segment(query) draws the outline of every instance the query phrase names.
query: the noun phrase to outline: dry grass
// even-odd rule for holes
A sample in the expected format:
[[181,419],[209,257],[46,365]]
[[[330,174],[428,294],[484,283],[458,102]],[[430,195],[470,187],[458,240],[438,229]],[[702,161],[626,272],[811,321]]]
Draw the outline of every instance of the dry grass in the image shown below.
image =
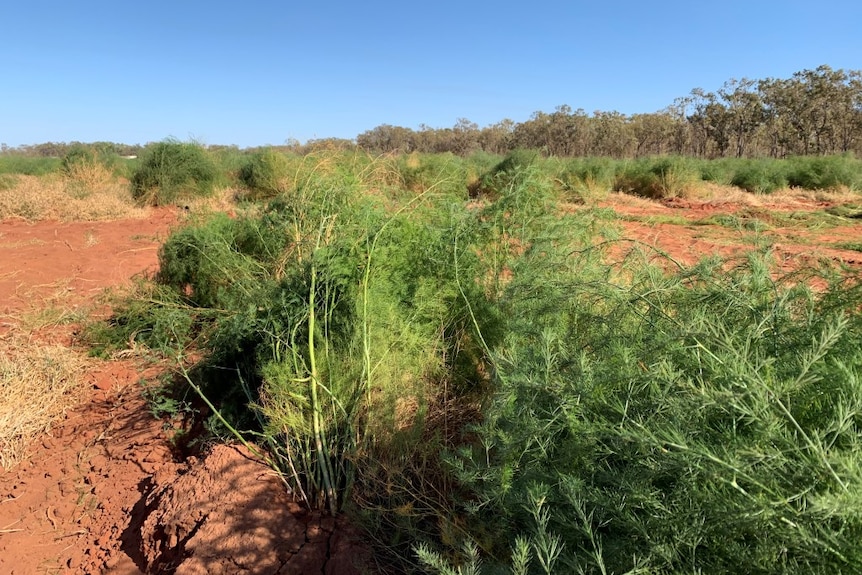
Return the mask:
[[112,172],[105,166],[98,162],[82,162],[80,163],[74,163],[65,168],[65,173],[67,178],[71,183],[79,185],[84,190],[89,190],[100,189],[108,186],[115,178]]
[[826,190],[805,190],[797,188],[790,188],[779,190],[767,196],[779,202],[786,199],[798,201],[817,202],[826,202],[838,204],[852,202],[858,202],[862,198],[862,194],[845,187]]
[[[861,201],[862,195],[846,188],[835,190],[804,190],[796,188],[785,188],[769,194],[754,194],[733,186],[717,184],[712,182],[700,182],[687,193],[677,197],[714,206],[728,204],[751,207],[770,207],[781,206],[789,209],[807,207],[820,202],[839,204]],[[604,199],[613,204],[645,208],[655,207],[657,203],[656,199],[645,198],[619,192],[610,192]]]
[[780,207],[788,209],[805,208],[817,203],[842,204],[850,202],[858,202],[862,196],[858,193],[847,188],[831,190],[805,190],[797,188],[784,188],[769,194],[753,194],[734,186],[727,186],[704,182],[703,188],[705,193],[700,199],[709,204],[732,204],[751,207]]
[[177,208],[181,211],[186,211],[190,214],[198,214],[216,212],[235,213],[237,206],[237,199],[241,194],[241,190],[229,187],[217,188],[210,196],[199,196],[186,199],[185,204]]
[[8,335],[0,338],[0,466],[8,470],[21,461],[30,442],[48,431],[53,423],[81,400],[84,390],[82,374],[87,361],[81,354],[60,345],[42,345],[20,336]]
[[90,169],[84,167],[68,176],[53,174],[42,176],[19,175],[0,196],[0,219],[18,218],[33,221],[49,219],[67,221],[93,221],[145,217],[150,210],[136,206],[127,183],[112,176],[105,168],[98,166]]

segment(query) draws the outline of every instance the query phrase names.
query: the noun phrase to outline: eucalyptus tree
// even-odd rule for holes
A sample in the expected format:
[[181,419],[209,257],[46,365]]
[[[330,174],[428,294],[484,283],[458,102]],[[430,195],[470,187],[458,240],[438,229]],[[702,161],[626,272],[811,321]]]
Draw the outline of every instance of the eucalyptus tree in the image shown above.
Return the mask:
[[744,78],[740,80],[732,79],[726,82],[717,92],[718,96],[723,100],[724,106],[723,115],[727,122],[727,135],[732,141],[735,157],[741,157],[745,155],[747,146],[754,137],[764,121],[764,106],[755,81]]
[[592,151],[591,155],[597,155],[621,158],[633,155],[636,144],[628,119],[625,115],[615,111],[607,112],[596,111],[590,121],[593,128]]
[[674,137],[677,128],[675,118],[667,111],[653,113],[635,114],[629,118],[628,127],[634,143],[634,156],[639,157],[651,155],[662,155],[672,152],[676,152],[673,145]]
[[356,138],[357,145],[364,150],[386,153],[391,152],[401,152],[408,153],[414,150],[414,131],[408,128],[383,124],[361,134]]
[[511,119],[504,119],[499,122],[481,129],[478,136],[478,141],[482,150],[489,153],[503,155],[512,149],[512,135],[514,130],[515,124]]

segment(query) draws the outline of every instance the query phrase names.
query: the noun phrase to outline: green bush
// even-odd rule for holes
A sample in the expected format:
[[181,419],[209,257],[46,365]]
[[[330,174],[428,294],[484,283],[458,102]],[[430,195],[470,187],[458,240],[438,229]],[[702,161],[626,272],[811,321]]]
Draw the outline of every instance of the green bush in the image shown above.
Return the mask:
[[471,164],[463,158],[450,153],[442,154],[414,154],[400,156],[397,163],[402,188],[415,194],[428,193],[438,196],[445,196],[451,200],[466,199],[471,176]]
[[649,158],[637,160],[627,165],[616,173],[613,185],[613,190],[653,199],[659,199],[681,197],[688,195],[700,180],[699,173],[693,161],[682,158],[663,157],[661,158]]
[[494,199],[505,193],[506,189],[513,189],[521,186],[521,178],[531,169],[536,167],[540,162],[540,155],[536,150],[517,149],[511,152],[484,174],[472,185],[469,191],[471,197],[485,196]]
[[799,157],[788,160],[787,179],[789,186],[812,190],[825,190],[845,187],[854,190],[862,190],[862,161],[848,155],[843,156],[807,157]]
[[[462,495],[466,512],[474,519],[468,531],[487,557],[506,557],[515,566],[525,556],[536,572],[625,573],[852,573],[862,569],[859,539],[862,534],[862,468],[858,463],[862,450],[862,319],[858,314],[862,293],[858,282],[835,284],[824,296],[816,296],[793,278],[775,284],[768,263],[755,258],[727,274],[719,261],[708,261],[670,276],[650,266],[633,268],[633,282],[607,281],[591,262],[572,262],[566,274],[556,265],[553,278],[526,274],[513,282],[505,297],[506,341],[493,353],[497,395],[476,432],[477,440],[451,457],[452,470],[469,492]],[[424,547],[425,563],[445,567],[440,555]]]
[[779,160],[755,159],[739,160],[730,183],[751,193],[758,194],[768,194],[788,186],[788,181],[786,173],[786,164]]
[[564,162],[558,178],[568,195],[570,199],[588,202],[604,197],[613,187],[617,170],[622,163],[609,158],[579,158]]
[[238,177],[240,182],[259,197],[271,197],[286,191],[286,182],[289,176],[289,163],[284,155],[270,148],[266,148],[255,152],[249,156],[239,170]]
[[720,185],[733,185],[732,181],[736,168],[742,160],[734,158],[720,158],[722,159],[704,160],[700,160],[696,162],[700,172],[700,177],[703,181],[710,182]]
[[45,175],[57,171],[62,168],[62,160],[58,158],[34,157],[22,156],[10,154],[4,154],[0,156],[0,174],[25,175]]
[[62,166],[63,172],[69,176],[76,167],[94,165],[99,161],[96,151],[89,147],[81,145],[77,146],[73,146],[64,156],[62,160]]
[[[860,570],[862,417],[862,290],[856,282],[834,283],[820,295],[806,289],[806,276],[774,278],[770,262],[754,257],[728,271],[728,262],[709,260],[689,269],[631,254],[621,269],[608,267],[601,248],[615,232],[598,209],[560,214],[554,179],[561,165],[513,158],[486,169],[488,195],[480,202],[418,202],[415,191],[394,198],[368,192],[392,176],[391,165],[359,154],[292,156],[290,185],[256,214],[209,216],[171,234],[160,252],[158,282],[121,307],[100,336],[105,351],[128,340],[184,358],[192,348],[203,361],[188,373],[188,386],[211,400],[212,429],[248,429],[307,504],[353,512],[407,571],[417,556],[427,569],[449,573],[467,543],[462,573],[484,561],[489,572],[541,573],[856,572]],[[453,170],[453,182],[471,169],[446,159],[400,168]],[[673,159],[645,161],[640,170],[660,175],[676,168]],[[421,194],[443,186],[431,170]]]
[[217,167],[204,148],[195,143],[186,143],[173,140],[166,140],[146,147],[131,178],[132,196],[139,202],[152,205],[162,205],[197,196],[206,196],[210,194],[219,176]]

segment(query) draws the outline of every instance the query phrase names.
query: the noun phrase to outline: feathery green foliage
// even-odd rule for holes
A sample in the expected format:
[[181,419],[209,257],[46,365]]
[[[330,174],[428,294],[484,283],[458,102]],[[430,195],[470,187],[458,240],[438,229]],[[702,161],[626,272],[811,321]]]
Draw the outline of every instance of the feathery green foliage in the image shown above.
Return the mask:
[[165,140],[146,147],[131,177],[131,185],[133,196],[139,203],[151,205],[164,205],[195,196],[206,196],[210,194],[219,176],[217,167],[204,148],[196,143]]
[[21,175],[44,175],[58,171],[61,167],[62,160],[58,158],[35,157],[7,154],[0,154],[0,174]]
[[250,155],[240,169],[238,175],[240,181],[257,196],[264,198],[274,196],[285,191],[285,183],[289,176],[289,167],[287,158],[282,154],[270,148],[265,148]]
[[666,157],[637,160],[627,165],[621,170],[617,172],[613,185],[614,190],[655,199],[682,197],[688,195],[700,180],[700,174],[696,167],[696,162],[683,158]]
[[790,186],[811,190],[847,188],[857,191],[862,190],[862,160],[857,159],[850,155],[842,155],[838,156],[816,156],[791,158],[787,178]]
[[[506,292],[507,342],[493,353],[498,393],[477,431],[478,442],[452,456],[451,464],[462,484],[474,488],[464,507],[477,519],[472,535],[491,556],[503,557],[518,537],[542,535],[530,527],[530,490],[543,489],[550,511],[545,531],[559,537],[562,570],[583,573],[676,572],[826,573],[859,571],[862,561],[857,542],[862,532],[859,422],[862,415],[862,324],[858,312],[862,297],[859,282],[836,283],[827,294],[818,297],[792,277],[785,284],[772,281],[768,261],[755,257],[727,273],[716,260],[669,275],[647,265],[632,266],[624,276],[596,276],[597,267],[579,260],[547,278],[521,273]],[[493,519],[494,535],[483,529]]]
[[752,159],[750,160],[739,160],[739,166],[735,171],[730,183],[751,193],[758,194],[768,194],[788,186],[785,164],[776,160]]
[[587,203],[603,198],[612,190],[619,163],[607,158],[580,158],[564,161],[559,179],[565,190],[571,194],[570,199],[579,200]]

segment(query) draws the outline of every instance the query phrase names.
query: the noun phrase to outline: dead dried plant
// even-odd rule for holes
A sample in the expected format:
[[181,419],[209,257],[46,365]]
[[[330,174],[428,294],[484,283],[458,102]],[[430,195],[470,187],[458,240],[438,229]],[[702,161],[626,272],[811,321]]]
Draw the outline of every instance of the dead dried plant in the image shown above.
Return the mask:
[[87,361],[81,354],[63,346],[34,344],[28,337],[10,335],[0,340],[0,467],[9,470],[22,460],[30,443],[42,434],[47,433],[53,424],[81,399],[84,389],[82,374]]
[[137,206],[132,197],[127,183],[115,178],[104,179],[105,175],[96,170],[89,172],[84,171],[80,174],[83,180],[75,180],[68,176],[53,174],[42,176],[19,175],[10,190],[0,196],[0,219],[16,218],[31,221],[52,219],[66,221],[94,221],[144,217],[149,213],[148,209]]

